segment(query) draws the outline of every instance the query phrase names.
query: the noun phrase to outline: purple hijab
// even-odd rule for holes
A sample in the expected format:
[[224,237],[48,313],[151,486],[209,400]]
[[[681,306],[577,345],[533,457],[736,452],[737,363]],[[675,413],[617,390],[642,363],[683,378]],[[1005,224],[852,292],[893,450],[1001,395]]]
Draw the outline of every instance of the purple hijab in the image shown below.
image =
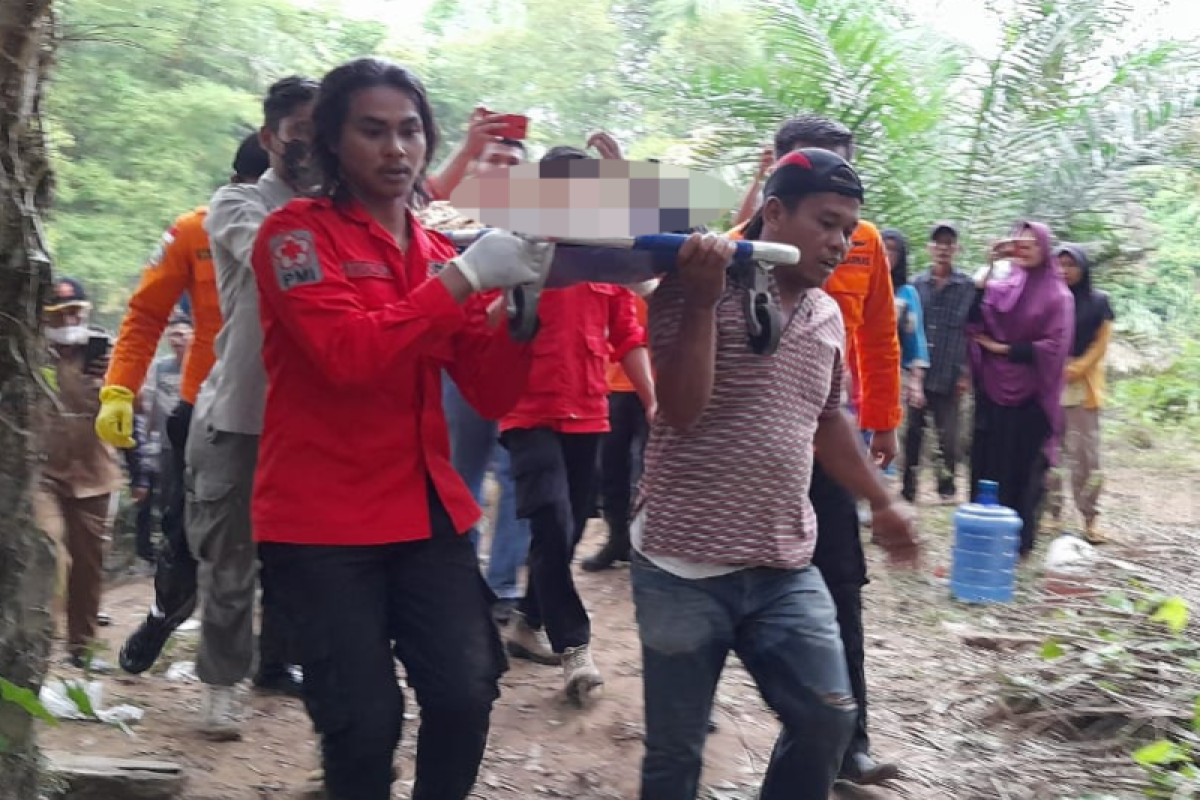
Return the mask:
[[[1074,314],[1073,299],[1054,257],[1049,228],[1041,223],[1026,222],[1016,226],[1016,235],[1027,229],[1033,233],[1044,254],[1042,265],[1030,271],[1016,266],[1005,280],[987,284],[982,304],[982,322],[968,326],[969,354],[976,379],[991,400],[1000,406],[1016,406],[1035,398],[1049,421],[1051,433],[1043,449],[1049,464],[1056,467],[1064,424],[1062,406],[1066,364],[1073,339]],[[981,333],[1005,344],[1030,343],[1034,352],[1033,364],[1013,363],[1009,358],[985,351],[973,338]]]

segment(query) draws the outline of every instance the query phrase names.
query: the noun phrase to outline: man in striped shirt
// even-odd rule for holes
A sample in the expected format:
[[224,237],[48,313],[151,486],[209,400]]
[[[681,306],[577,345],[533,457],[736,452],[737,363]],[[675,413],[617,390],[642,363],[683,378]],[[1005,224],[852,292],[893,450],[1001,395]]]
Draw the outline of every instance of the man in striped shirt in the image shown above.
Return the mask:
[[785,155],[766,185],[764,203],[746,230],[745,238],[796,245],[802,253],[799,265],[775,268],[770,287],[786,322],[777,352],[757,356],[748,345],[739,270],[725,272],[735,243],[718,238],[694,236],[680,253],[679,271],[665,278],[650,302],[649,326],[660,412],[653,426],[632,533],[635,550],[632,579],[643,654],[647,749],[642,770],[641,800],[693,800],[697,794],[713,694],[729,650],[736,651],[784,725],[759,796],[764,800],[826,800],[855,726],[856,711],[834,605],[819,571],[810,563],[818,529],[808,492],[816,446],[824,467],[837,481],[871,502],[876,537],[895,559],[911,563],[917,555],[915,532],[909,514],[890,498],[853,425],[841,410],[845,336],[838,305],[820,287],[846,255],[864,194],[858,176],[840,156],[814,147]]

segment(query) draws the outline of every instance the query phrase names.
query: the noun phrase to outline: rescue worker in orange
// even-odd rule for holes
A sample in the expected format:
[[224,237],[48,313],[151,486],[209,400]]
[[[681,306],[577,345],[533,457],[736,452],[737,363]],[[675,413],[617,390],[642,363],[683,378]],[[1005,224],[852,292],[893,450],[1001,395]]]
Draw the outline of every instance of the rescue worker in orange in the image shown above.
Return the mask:
[[[214,339],[223,324],[209,239],[204,227],[208,208],[201,207],[180,216],[166,233],[148,262],[123,320],[100,395],[101,406],[95,421],[95,432],[104,443],[123,449],[134,447],[134,404],[155,357],[160,339],[183,295],[189,296],[193,313],[194,338],[184,357],[179,402],[166,424],[172,460],[162,466],[163,495],[170,500],[162,515],[163,541],[159,549],[155,580],[155,602],[152,614],[168,620],[171,631],[188,618],[195,608],[197,564],[187,545],[184,520],[184,456],[187,432],[192,410],[200,388],[214,364]],[[254,183],[270,165],[255,133],[242,140],[233,162],[232,183]],[[123,655],[122,666],[129,672],[141,672],[153,663],[133,664]]]
[[312,117],[312,153],[323,177],[317,198],[292,200],[261,225],[252,256],[263,333],[262,360],[268,377],[265,410],[252,504],[253,528],[266,576],[288,618],[303,625],[295,646],[304,672],[303,699],[321,741],[326,792],[338,800],[386,800],[391,797],[394,752],[401,736],[404,700],[394,672],[399,658],[421,708],[413,800],[466,800],[476,780],[505,659],[491,613],[492,599],[469,537],[481,510],[451,463],[449,438],[441,403],[443,369],[482,415],[498,419],[516,403],[528,377],[532,347],[513,341],[501,319],[499,289],[543,281],[554,247],[497,231],[482,237],[462,254],[442,235],[424,230],[409,207],[415,186],[423,179],[439,137],[424,87],[408,70],[387,61],[366,57],[338,67],[323,78]]
[[[895,459],[898,449],[896,430],[901,422],[901,350],[898,338],[893,289],[885,247],[877,227],[863,220],[853,233],[850,251],[822,288],[836,300],[842,312],[846,332],[852,403],[857,411],[860,429],[871,432],[870,449],[875,461],[884,469]],[[898,776],[897,765],[876,763],[871,757],[867,725],[867,705],[862,618],[862,588],[868,581],[855,499],[822,468],[818,451],[809,495],[818,520],[818,538],[812,562],[821,570],[835,603],[858,713],[855,732],[838,778],[860,784],[875,784]],[[815,115],[801,115],[784,122],[775,135],[774,152],[776,160],[802,147],[830,150],[850,162],[855,144],[852,132],[841,123]],[[739,239],[742,225],[730,234]]]

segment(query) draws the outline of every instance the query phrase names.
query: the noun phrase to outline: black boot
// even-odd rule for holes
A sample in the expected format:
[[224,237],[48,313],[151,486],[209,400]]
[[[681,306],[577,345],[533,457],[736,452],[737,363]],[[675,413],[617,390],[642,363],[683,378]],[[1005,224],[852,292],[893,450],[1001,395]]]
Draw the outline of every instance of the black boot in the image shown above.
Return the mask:
[[610,521],[608,542],[593,556],[583,561],[582,566],[583,570],[590,572],[604,571],[611,568],[618,562],[628,562],[630,558],[630,539],[628,524],[613,525]]
[[862,786],[877,785],[888,781],[897,779],[900,775],[900,770],[898,765],[888,762],[877,762],[866,752],[847,753],[838,779]]

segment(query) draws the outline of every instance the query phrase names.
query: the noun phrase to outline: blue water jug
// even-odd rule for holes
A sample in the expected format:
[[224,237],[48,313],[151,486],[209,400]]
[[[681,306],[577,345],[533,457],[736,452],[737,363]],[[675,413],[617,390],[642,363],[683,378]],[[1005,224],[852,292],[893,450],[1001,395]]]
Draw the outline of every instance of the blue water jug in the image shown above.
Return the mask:
[[961,505],[954,516],[955,531],[950,582],[951,594],[958,600],[971,603],[1010,602],[1014,596],[1015,573],[1022,522],[1018,514],[1009,508],[998,505],[998,483],[991,481],[979,481],[976,502]]

